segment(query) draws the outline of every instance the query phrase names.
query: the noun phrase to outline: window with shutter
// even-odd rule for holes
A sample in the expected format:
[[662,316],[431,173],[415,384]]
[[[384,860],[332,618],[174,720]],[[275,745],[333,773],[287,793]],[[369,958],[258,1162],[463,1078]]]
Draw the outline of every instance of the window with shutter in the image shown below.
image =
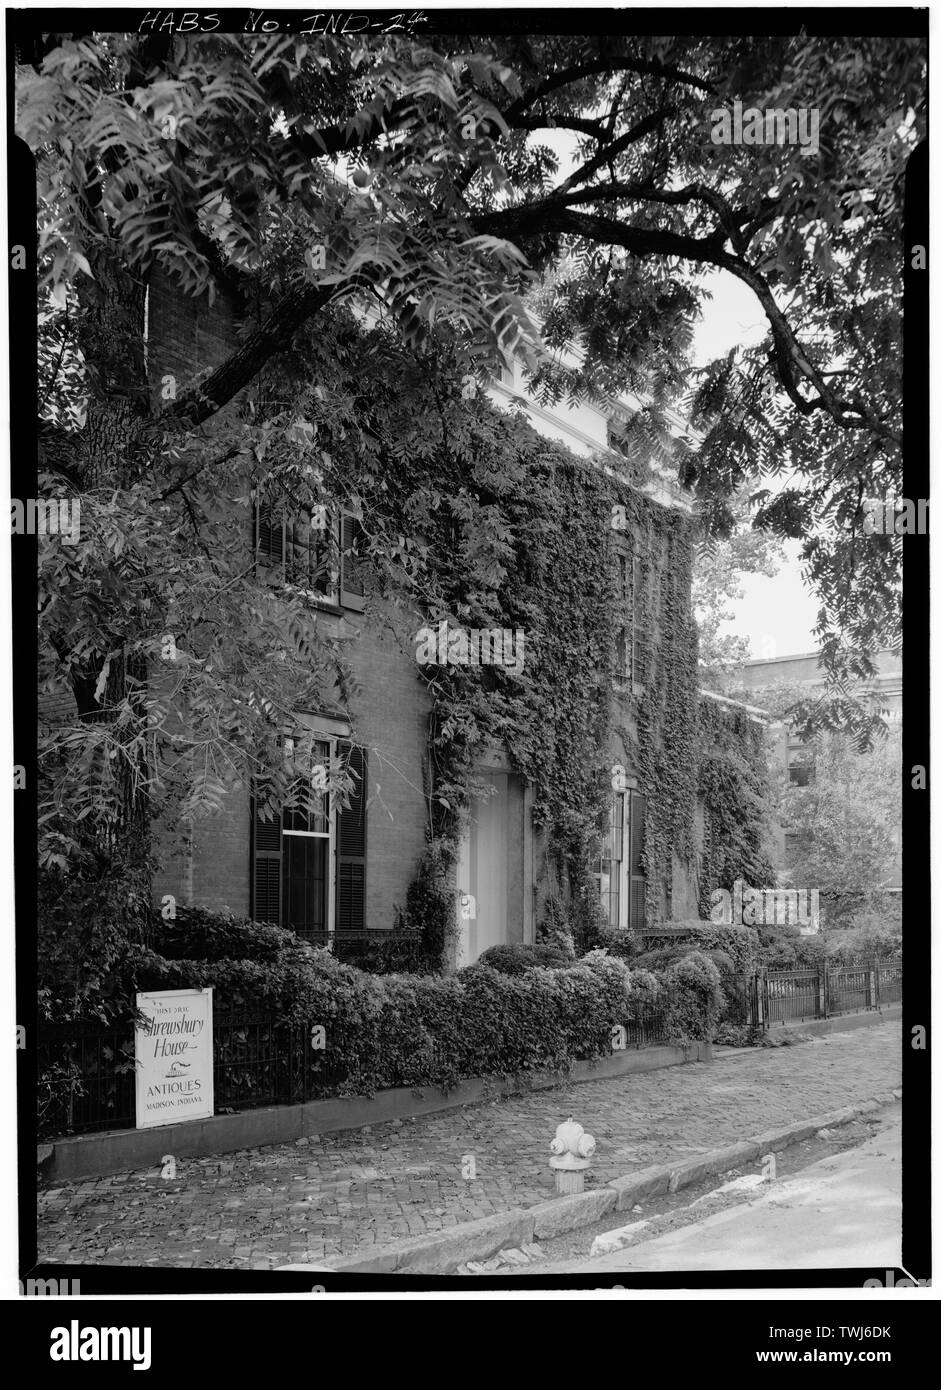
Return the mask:
[[359,545],[362,529],[359,520],[348,514],[343,514],[341,521],[340,550],[340,602],[341,606],[363,612],[364,604],[363,562],[360,553]]
[[338,598],[338,556],[339,542],[336,525],[326,509],[320,508],[302,516],[286,515],[283,508],[272,503],[264,502],[253,507],[253,534],[256,563],[273,570],[278,570],[283,581],[303,589],[316,598],[329,603],[336,603]]
[[332,889],[331,876],[333,835],[330,799],[323,783],[332,751],[329,739],[311,738],[299,730],[298,736],[284,736],[284,755],[292,773],[292,793],[272,818],[263,819],[261,809],[269,795],[263,782],[255,787],[251,804],[251,872],[250,893],[252,918],[280,925],[315,943],[326,944],[330,930]]
[[340,756],[348,760],[348,766],[356,781],[347,807],[337,810],[337,858],[336,931],[340,933],[365,930],[365,924],[367,758],[364,750],[356,745],[340,744]]
[[282,812],[282,925],[314,944],[326,944],[329,936],[330,813],[329,800],[323,781],[330,758],[330,741],[306,738],[300,731],[298,737],[285,738],[285,756],[294,774],[291,795]]

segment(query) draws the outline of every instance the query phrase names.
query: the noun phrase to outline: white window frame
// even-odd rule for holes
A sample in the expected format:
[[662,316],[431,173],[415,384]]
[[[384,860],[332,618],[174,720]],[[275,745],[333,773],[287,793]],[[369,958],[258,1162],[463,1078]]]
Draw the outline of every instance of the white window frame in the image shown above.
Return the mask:
[[[618,931],[629,930],[630,896],[630,832],[629,791],[615,791],[609,807],[608,822],[601,857],[601,864],[607,863],[611,866],[607,874],[600,868],[598,875],[600,893],[610,929]],[[612,921],[610,916],[612,879],[616,876],[617,885],[617,921]],[[620,854],[616,857],[614,851],[619,848]]]
[[[327,864],[326,868],[327,888],[326,922],[328,948],[332,950],[335,936],[337,849],[336,805],[334,796],[325,792],[329,799],[326,819],[327,831],[289,829],[283,826],[284,811],[282,809],[282,837],[290,836],[300,838],[323,839],[327,841]],[[299,715],[295,728],[299,725],[317,741],[327,748],[328,762],[336,759],[339,740],[336,734],[326,732],[314,721]],[[285,756],[293,753],[293,746],[296,733],[285,735]]]

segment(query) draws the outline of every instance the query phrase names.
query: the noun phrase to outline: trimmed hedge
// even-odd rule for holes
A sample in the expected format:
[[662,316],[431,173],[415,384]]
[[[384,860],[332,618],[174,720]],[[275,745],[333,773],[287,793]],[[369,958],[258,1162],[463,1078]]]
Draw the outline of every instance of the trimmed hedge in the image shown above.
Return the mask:
[[532,944],[522,943],[512,943],[493,946],[483,952],[477,962],[508,975],[518,975],[536,966],[543,966],[553,968],[564,968],[574,962],[574,957],[569,957],[562,948],[546,942]]
[[[177,923],[167,932],[167,947],[178,953],[173,957],[144,947],[133,948],[123,963],[123,993],[129,999],[135,990],[214,986],[217,1011],[264,1011],[290,1029],[324,1028],[324,1094],[368,1094],[387,1087],[434,1085],[449,1088],[466,1077],[511,1075],[544,1068],[567,1070],[573,1062],[609,1056],[615,1025],[657,1024],[674,1041],[709,1040],[724,1002],[717,971],[709,959],[696,954],[674,964],[659,977],[645,970],[631,971],[624,962],[596,949],[563,969],[538,965],[510,975],[481,961],[449,978],[412,975],[373,975],[340,962],[328,950],[311,948],[287,931],[228,918],[216,924],[200,919],[185,950],[206,950],[204,960],[179,954],[184,949]],[[218,953],[239,943],[260,951],[264,959],[226,958]]]
[[668,967],[664,976],[668,999],[667,1028],[669,1036],[685,1040],[713,1037],[726,1008],[726,1000],[721,987],[719,970],[715,962],[703,953],[693,952]]

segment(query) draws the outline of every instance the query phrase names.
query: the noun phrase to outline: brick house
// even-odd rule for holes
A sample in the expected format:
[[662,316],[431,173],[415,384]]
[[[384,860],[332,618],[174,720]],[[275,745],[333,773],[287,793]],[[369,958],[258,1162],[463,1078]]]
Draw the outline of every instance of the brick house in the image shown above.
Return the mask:
[[[427,812],[422,773],[431,703],[413,657],[397,640],[380,601],[369,603],[361,575],[350,561],[350,519],[336,519],[340,570],[318,590],[323,623],[348,638],[347,657],[359,693],[353,709],[345,708],[338,691],[317,710],[298,711],[298,723],[315,736],[321,757],[346,756],[359,781],[349,808],[306,817],[286,809],[273,823],[254,817],[250,792],[229,793],[223,810],[191,826],[181,851],[167,857],[155,884],[156,895],[279,923],[314,941],[326,942],[338,934],[391,929],[426,845]],[[505,747],[489,749],[477,770],[494,791],[476,805],[460,849],[454,885],[458,923],[451,965],[467,965],[494,943],[533,941],[547,887],[540,874],[541,846],[532,825],[532,791],[515,770]],[[612,927],[639,932],[650,906],[642,863],[647,805],[624,737],[612,735],[611,757],[620,774],[612,793],[608,832],[596,876],[602,904]],[[208,309],[155,282],[148,300],[148,368],[155,392],[168,373],[186,380],[218,364],[231,349],[233,326],[223,301]],[[617,470],[620,456],[612,446],[620,418],[639,401],[546,408],[526,396],[518,368],[493,383],[488,394],[499,409],[523,397],[533,427],[591,466]],[[618,599],[626,616],[619,635],[614,727],[636,735],[634,699],[644,680],[631,605],[640,578],[637,553],[625,541],[618,558]],[[696,854],[688,865],[675,857],[655,910],[660,920],[698,916]],[[291,531],[258,514],[253,522],[256,554],[263,562],[282,563],[292,552]],[[668,473],[655,470],[645,490],[657,506],[691,516],[691,499]],[[658,594],[672,556],[647,550],[643,582]],[[650,621],[656,632],[656,604]]]
[[[776,692],[787,691],[789,699],[802,695],[819,698],[826,689],[826,674],[817,651],[779,657],[758,659],[745,663],[736,674],[736,687],[754,693],[754,699],[762,704]],[[874,675],[851,686],[851,695],[884,720],[888,731],[886,749],[897,780],[901,772],[902,697],[903,691],[902,662],[900,654],[885,650],[876,653]],[[770,720],[768,745],[770,774],[782,785],[802,795],[801,789],[825,784],[827,761],[820,756],[820,746],[804,741],[798,732],[779,719]],[[890,814],[892,849],[883,866],[882,889],[898,914],[901,909],[902,885],[902,836],[900,803],[896,806],[899,781],[885,786],[885,805]],[[771,826],[770,849],[782,883],[791,883],[797,838],[778,823]],[[865,895],[848,892],[837,896],[821,894],[824,922],[837,918]],[[862,772],[871,755],[847,748],[847,757]]]

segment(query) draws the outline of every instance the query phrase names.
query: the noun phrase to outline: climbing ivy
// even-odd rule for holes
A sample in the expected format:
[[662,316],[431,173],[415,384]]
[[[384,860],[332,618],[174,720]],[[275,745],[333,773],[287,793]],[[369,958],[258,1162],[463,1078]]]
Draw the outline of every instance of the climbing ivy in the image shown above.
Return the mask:
[[704,813],[703,840],[700,860],[699,905],[702,917],[709,917],[711,892],[720,887],[730,890],[739,877],[748,885],[764,887],[775,883],[775,871],[766,851],[770,799],[764,726],[750,718],[746,711],[705,697],[699,701],[698,790]]
[[642,580],[635,601],[635,621],[642,647],[639,691],[633,704],[634,719],[619,728],[630,761],[637,769],[639,789],[647,798],[643,860],[647,883],[647,921],[652,922],[671,917],[673,858],[688,864],[692,855],[696,790],[697,635],[690,602],[691,573],[696,521],[685,513],[662,507],[640,493],[632,493],[629,503],[632,515],[632,532],[640,546]]
[[[546,848],[541,886],[550,900],[562,897],[572,919],[591,924],[599,913],[593,876],[610,798],[616,733],[648,804],[644,853],[650,920],[669,916],[674,861],[691,862],[697,783],[696,633],[689,597],[696,520],[688,514],[660,505],[639,489],[647,475],[634,458],[615,475],[538,434],[521,411],[502,411],[490,404],[457,347],[432,359],[402,352],[380,327],[370,330],[337,316],[329,338],[310,339],[297,353],[300,409],[313,432],[323,463],[323,489],[361,520],[363,557],[373,574],[366,588],[406,650],[414,651],[417,616],[425,627],[496,628],[523,633],[524,657],[520,668],[467,664],[416,665],[430,697],[425,783],[428,848],[405,910],[410,923],[422,927],[432,954],[441,954],[454,911],[450,877],[470,803],[488,789],[475,770],[490,747],[506,747],[512,766],[532,788],[534,825]],[[630,691],[616,685],[616,632],[623,621],[616,577],[622,547],[640,561],[633,609],[642,667]],[[620,528],[612,528],[613,508],[620,508]]]

